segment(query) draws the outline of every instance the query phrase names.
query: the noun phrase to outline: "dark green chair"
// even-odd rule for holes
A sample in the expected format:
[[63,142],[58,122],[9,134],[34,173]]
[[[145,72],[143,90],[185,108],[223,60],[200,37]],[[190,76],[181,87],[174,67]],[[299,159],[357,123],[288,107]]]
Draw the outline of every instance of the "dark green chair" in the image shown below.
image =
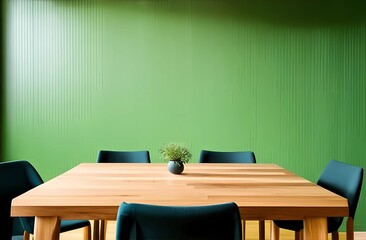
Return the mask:
[[[102,150],[98,152],[97,163],[150,163],[150,158],[149,151],[118,151]],[[100,234],[99,239],[101,240],[105,240],[106,238],[107,224],[107,220],[101,220],[100,227]],[[97,234],[99,230],[99,220],[95,220],[94,223],[94,234]]]
[[116,231],[116,240],[195,240],[241,240],[241,224],[239,208],[235,203],[227,203],[204,206],[161,206],[142,204],[128,203],[123,202],[119,208],[117,216]]
[[[0,163],[0,220],[1,224],[0,239],[6,240],[11,238],[13,231],[17,231],[19,235],[19,229],[23,229],[24,233],[24,238],[25,240],[29,239],[29,234],[33,234],[34,228],[34,217],[28,217],[14,218],[10,217],[11,203],[12,199],[43,183],[43,181],[34,167],[28,161],[13,161],[7,162]],[[86,228],[84,239],[91,239],[91,227],[89,221],[79,220],[63,220],[60,225],[60,232],[64,232],[80,228]],[[17,238],[23,239],[23,236],[17,236]]]
[[13,198],[19,195],[18,193],[16,184],[11,182],[8,171],[10,170],[10,165],[7,163],[0,163],[0,182],[1,180],[0,189],[0,240],[23,240],[24,229],[21,223],[20,218],[15,218],[10,216],[11,206],[11,202]]
[[[357,207],[363,180],[363,168],[340,162],[335,160],[331,160],[322,173],[317,183],[320,186],[347,199],[349,207],[349,214],[347,222],[347,240],[353,239],[354,233],[354,219]],[[303,221],[295,220],[275,220],[273,226],[273,232],[279,233],[279,228],[295,231],[295,238],[299,239],[300,232],[303,228]],[[338,239],[338,230],[342,223],[344,217],[328,217],[328,233],[332,233],[332,240]],[[275,239],[280,237],[278,236],[274,236]]]
[[115,151],[101,150],[98,155],[97,162],[98,163],[150,163],[150,156],[148,151]]
[[256,159],[254,153],[250,151],[227,152],[210,151],[206,150],[205,150],[201,150],[200,156],[199,159],[199,163],[256,163]]
[[[256,163],[256,160],[254,152],[250,151],[246,151],[226,152],[210,151],[206,150],[201,150],[200,156],[199,159],[199,163]],[[259,238],[260,240],[264,240],[265,238],[265,221],[260,219],[259,224]],[[243,227],[245,230],[245,221],[243,221]],[[245,235],[244,238],[245,240]]]

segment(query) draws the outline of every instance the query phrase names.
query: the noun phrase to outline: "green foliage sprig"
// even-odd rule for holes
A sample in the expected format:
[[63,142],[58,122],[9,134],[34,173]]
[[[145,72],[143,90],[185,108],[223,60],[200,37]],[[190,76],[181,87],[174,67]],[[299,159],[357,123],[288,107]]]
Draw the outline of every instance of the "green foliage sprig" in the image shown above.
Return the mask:
[[176,143],[170,143],[161,148],[160,151],[164,159],[169,161],[173,160],[178,161],[180,161],[184,163],[188,163],[192,156],[192,155],[186,147]]

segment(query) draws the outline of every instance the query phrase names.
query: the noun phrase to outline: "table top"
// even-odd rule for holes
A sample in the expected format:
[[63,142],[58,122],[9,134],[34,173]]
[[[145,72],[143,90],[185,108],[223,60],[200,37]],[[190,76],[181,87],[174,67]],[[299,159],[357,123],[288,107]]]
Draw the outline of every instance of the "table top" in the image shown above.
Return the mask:
[[63,219],[100,219],[115,220],[119,205],[124,201],[129,202],[178,206],[206,205],[227,202],[235,202],[239,207],[243,219],[303,219],[307,217],[348,216],[348,205],[346,199],[335,194],[274,164],[186,164],[184,172],[178,176],[168,172],[166,164],[99,163],[85,163],[77,166],[55,178],[15,198],[12,203],[12,216],[57,216]]

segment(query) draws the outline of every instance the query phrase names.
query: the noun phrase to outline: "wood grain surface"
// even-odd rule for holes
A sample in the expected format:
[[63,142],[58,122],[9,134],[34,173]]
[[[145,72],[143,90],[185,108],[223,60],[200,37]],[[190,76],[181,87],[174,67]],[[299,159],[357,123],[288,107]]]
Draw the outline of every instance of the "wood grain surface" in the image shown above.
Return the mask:
[[[45,217],[56,217],[60,219],[102,219],[115,220],[118,207],[123,201],[162,205],[182,206],[203,205],[227,202],[234,202],[239,206],[242,219],[250,220],[269,219],[304,219],[308,225],[311,236],[324,236],[324,224],[314,224],[314,219],[318,222],[322,222],[327,216],[348,216],[347,200],[320,187],[274,164],[186,164],[183,174],[175,175],[168,172],[165,164],[125,164],[121,163],[111,164],[98,164],[88,163],[81,164],[40,186],[14,199],[12,205],[12,216],[42,216],[42,222],[47,223]],[[53,229],[58,224],[52,223],[55,225],[48,227]]]

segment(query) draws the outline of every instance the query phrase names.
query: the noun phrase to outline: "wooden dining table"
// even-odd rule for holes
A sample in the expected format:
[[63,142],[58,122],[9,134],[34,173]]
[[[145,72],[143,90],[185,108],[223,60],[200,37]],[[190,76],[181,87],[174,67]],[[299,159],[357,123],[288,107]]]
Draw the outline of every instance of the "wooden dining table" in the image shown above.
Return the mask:
[[214,204],[226,202],[234,202],[238,205],[242,220],[276,220],[296,219],[304,221],[304,239],[309,240],[327,240],[327,217],[342,216],[348,216],[348,207],[347,200],[275,164],[186,164],[184,172],[178,175],[171,174],[167,169],[167,165],[158,163],[151,164],[113,163],[83,163],[45,183],[19,196],[12,201],[11,215],[15,217],[20,216],[36,216],[35,239],[42,240],[59,239],[59,228],[60,220],[67,219],[96,219],[115,220],[119,206],[123,202],[176,206],[196,206]]

